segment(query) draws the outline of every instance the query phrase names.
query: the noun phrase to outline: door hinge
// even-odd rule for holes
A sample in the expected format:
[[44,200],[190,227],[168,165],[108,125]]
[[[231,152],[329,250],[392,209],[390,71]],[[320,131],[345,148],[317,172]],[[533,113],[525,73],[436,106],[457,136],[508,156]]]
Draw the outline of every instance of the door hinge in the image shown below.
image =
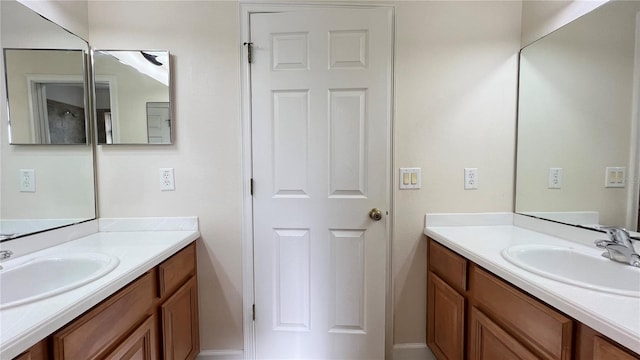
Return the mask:
[[252,47],[253,43],[251,42],[244,42],[243,45],[247,46],[248,62],[250,65],[252,62]]
[[252,306],[252,320],[255,321],[256,317],[256,308],[254,303]]
[[250,194],[253,195],[254,193],[254,182],[252,177],[250,180]]

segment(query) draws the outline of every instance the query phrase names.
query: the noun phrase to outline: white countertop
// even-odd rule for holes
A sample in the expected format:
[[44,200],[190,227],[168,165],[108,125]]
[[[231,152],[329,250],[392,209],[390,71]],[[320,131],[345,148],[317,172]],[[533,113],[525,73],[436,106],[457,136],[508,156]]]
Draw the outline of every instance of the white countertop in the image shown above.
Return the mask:
[[532,273],[515,266],[501,256],[501,251],[509,246],[525,244],[545,244],[577,248],[593,252],[598,256],[603,251],[593,246],[589,246],[513,225],[485,225],[462,226],[458,224],[450,226],[440,226],[443,222],[438,222],[437,226],[429,226],[429,215],[424,233],[459,254],[488,270],[508,282],[612,339],[640,354],[640,298],[610,294],[561,283]]
[[73,290],[42,300],[12,308],[0,310],[0,359],[11,359],[63,326],[163,261],[196,239],[200,236],[198,230],[183,230],[179,231],[131,231],[99,232],[49,248],[27,254],[13,260],[3,262],[2,265],[8,268],[12,266],[12,262],[23,262],[38,256],[60,254],[67,254],[75,252],[97,252],[115,256],[121,261],[115,269],[99,279]]

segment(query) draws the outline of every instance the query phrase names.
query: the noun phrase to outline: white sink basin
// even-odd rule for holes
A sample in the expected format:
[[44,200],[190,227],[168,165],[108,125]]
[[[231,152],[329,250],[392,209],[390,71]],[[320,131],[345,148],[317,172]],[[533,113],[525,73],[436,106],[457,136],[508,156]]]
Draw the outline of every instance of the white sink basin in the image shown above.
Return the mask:
[[77,288],[101,277],[113,270],[120,263],[117,257],[99,253],[74,253],[61,255],[38,257],[13,267],[8,263],[3,264],[4,269],[0,271],[0,309],[21,305],[53,296]]
[[502,251],[502,256],[514,265],[531,272],[554,280],[573,285],[609,293],[634,297],[640,297],[640,269],[610,260],[599,255],[601,251],[597,248],[592,251],[546,245],[518,245],[507,248]]

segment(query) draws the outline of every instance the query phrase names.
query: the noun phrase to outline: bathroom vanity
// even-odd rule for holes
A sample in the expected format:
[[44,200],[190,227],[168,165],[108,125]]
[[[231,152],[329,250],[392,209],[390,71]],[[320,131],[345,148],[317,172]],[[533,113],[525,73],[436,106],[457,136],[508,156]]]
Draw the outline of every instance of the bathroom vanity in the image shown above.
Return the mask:
[[199,237],[199,231],[101,231],[93,234],[5,262],[3,264],[6,271],[16,266],[13,262],[24,262],[34,258],[51,257],[61,254],[88,252],[101,252],[118,258],[119,262],[115,269],[98,279],[72,290],[33,302],[0,310],[0,359],[158,359],[194,359],[199,351],[198,299],[197,279],[196,241]]
[[[640,297],[613,294],[562,283],[525,271],[505,260],[501,253],[507,247],[531,243],[579,249],[583,244],[575,243],[506,222],[502,224],[485,224],[430,226],[428,215],[426,232],[428,244],[427,302],[427,343],[438,359],[488,359],[505,358],[540,359],[640,359]],[[640,269],[637,274],[640,281]]]

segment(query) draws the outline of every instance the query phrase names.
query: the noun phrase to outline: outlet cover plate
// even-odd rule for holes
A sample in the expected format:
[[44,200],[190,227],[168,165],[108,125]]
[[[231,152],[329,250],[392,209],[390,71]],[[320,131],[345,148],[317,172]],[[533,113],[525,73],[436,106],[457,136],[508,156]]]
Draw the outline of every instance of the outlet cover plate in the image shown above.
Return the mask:
[[160,190],[163,191],[174,191],[175,189],[174,173],[174,169],[172,168],[160,168],[159,170]]
[[20,169],[19,172],[20,177],[19,180],[19,192],[36,192],[36,188],[35,169]]

